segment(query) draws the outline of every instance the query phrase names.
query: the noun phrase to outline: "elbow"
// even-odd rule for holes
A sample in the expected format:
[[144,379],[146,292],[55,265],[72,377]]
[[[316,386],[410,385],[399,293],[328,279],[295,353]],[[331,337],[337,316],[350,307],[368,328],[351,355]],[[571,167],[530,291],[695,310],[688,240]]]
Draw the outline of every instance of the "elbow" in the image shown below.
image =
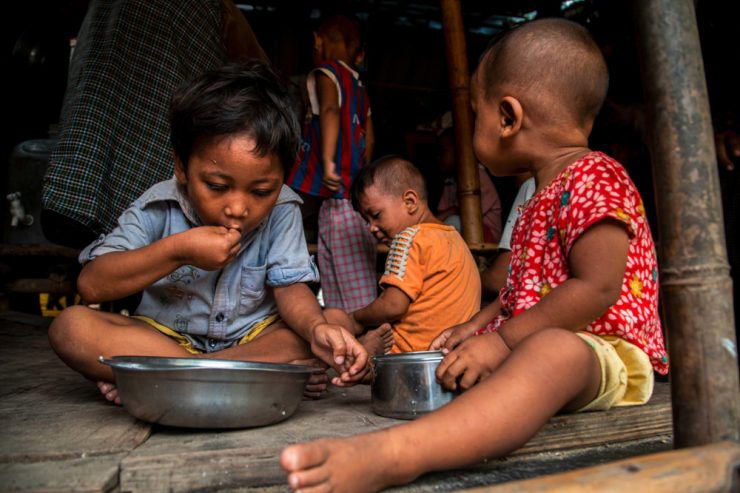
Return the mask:
[[599,307],[599,316],[604,315],[602,314],[611,307],[618,301],[622,291],[622,287],[620,283],[619,285],[607,286],[602,286],[596,290],[596,294],[595,298]]
[[334,104],[329,104],[324,106],[320,107],[320,115],[329,116],[339,118],[340,114],[340,109],[338,105]]
[[404,306],[397,304],[393,304],[388,306],[386,312],[389,324],[401,319],[406,313],[409,305]]
[[77,291],[84,302],[88,304],[97,303],[104,301],[101,297],[98,289],[96,289],[96,283],[91,280],[90,276],[86,276],[84,270],[83,270],[78,277],[76,285]]

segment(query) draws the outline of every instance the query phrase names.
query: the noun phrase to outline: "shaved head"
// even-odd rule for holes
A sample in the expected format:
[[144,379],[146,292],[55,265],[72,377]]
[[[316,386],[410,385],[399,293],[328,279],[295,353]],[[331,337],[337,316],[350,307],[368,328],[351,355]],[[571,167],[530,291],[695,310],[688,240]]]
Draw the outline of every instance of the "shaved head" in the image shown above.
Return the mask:
[[486,99],[492,96],[513,96],[520,100],[528,113],[535,116],[546,117],[558,116],[571,119],[577,124],[590,128],[604,101],[608,86],[608,71],[600,49],[585,28],[576,23],[562,19],[549,18],[528,22],[508,32],[485,53],[478,68],[478,80]]

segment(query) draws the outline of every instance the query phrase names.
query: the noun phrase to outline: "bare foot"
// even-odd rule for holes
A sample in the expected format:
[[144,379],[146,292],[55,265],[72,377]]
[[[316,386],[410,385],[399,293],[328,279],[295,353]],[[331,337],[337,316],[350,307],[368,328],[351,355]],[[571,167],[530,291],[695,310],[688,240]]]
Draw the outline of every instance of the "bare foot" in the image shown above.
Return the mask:
[[360,343],[364,346],[367,351],[369,356],[380,355],[386,354],[392,347],[394,343],[393,331],[391,325],[388,323],[384,323],[374,329],[367,330],[365,333],[357,338]]
[[101,393],[107,400],[112,402],[117,405],[121,405],[121,400],[118,394],[117,388],[113,383],[101,381],[97,381],[97,386]]
[[310,376],[304,388],[303,397],[304,400],[311,400],[320,398],[323,393],[327,390],[330,379],[326,371],[329,366],[316,358],[309,358],[311,359],[295,360],[289,362],[292,364],[304,365],[316,367],[316,369]]
[[420,474],[407,470],[408,458],[396,457],[392,440],[386,430],[378,432],[356,435],[348,438],[332,439],[325,439],[289,446],[282,451],[280,459],[281,466],[288,474],[288,483],[293,491],[330,491],[336,493],[348,492],[353,493],[378,491],[387,486],[408,483]]
[[304,389],[303,396],[304,400],[311,400],[320,398],[324,392],[326,392],[330,378],[325,369],[317,368],[310,376],[308,381]]

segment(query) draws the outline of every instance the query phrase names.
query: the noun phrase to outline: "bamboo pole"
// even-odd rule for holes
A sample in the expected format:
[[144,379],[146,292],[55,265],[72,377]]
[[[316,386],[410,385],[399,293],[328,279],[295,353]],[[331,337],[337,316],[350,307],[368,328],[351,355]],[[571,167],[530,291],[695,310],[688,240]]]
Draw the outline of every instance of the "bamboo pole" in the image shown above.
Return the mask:
[[726,251],[715,149],[693,0],[636,0],[635,5],[643,82],[649,107],[652,160],[656,176],[662,296],[671,361],[671,384],[675,443],[677,447],[695,446],[727,439],[737,441],[740,437],[740,393],[732,301],[732,288]]
[[464,29],[459,0],[441,0],[442,19],[445,41],[449,83],[452,95],[452,114],[454,123],[456,158],[458,172],[457,181],[463,237],[468,244],[479,244],[483,242],[483,229],[481,213],[480,185],[476,159],[473,152],[472,137],[472,114],[470,104],[470,79]]

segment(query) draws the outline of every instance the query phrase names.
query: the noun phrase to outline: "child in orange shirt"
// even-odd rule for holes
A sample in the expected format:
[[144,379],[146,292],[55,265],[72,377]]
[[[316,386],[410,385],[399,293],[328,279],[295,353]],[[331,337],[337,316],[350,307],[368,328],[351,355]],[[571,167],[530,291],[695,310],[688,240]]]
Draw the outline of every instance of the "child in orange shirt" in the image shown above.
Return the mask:
[[465,242],[455,228],[439,221],[431,212],[427,203],[427,191],[422,175],[411,162],[392,156],[377,160],[361,170],[351,187],[353,205],[369,224],[371,232],[377,240],[390,246],[384,272],[379,282],[382,289],[380,296],[370,304],[353,312],[352,317],[359,325],[365,327],[390,323],[393,328],[394,343],[391,353],[427,350],[432,342],[443,330],[467,320],[480,309],[480,278],[476,263]]

